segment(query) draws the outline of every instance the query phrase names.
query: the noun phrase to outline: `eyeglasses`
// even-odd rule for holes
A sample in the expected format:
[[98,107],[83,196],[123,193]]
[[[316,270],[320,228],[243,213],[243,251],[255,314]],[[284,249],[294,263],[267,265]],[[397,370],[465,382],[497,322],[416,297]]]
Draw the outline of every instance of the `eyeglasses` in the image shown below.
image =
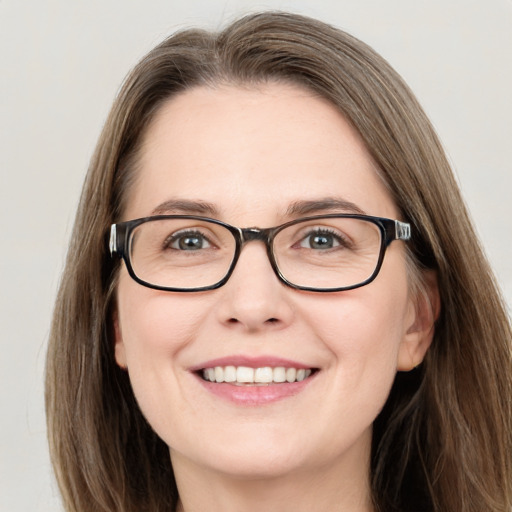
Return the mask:
[[268,257],[275,274],[285,284],[295,289],[319,292],[332,292],[352,289],[366,285],[375,279],[381,267],[386,249],[393,240],[410,240],[410,225],[397,220],[354,214],[331,214],[297,219],[273,228],[238,228],[215,219],[188,215],[166,215],[149,217],[113,224],[110,233],[110,253],[123,259],[130,275],[136,282],[153,289],[177,292],[191,292],[215,289],[225,284],[233,272],[243,247],[249,241],[260,241],[265,243]]

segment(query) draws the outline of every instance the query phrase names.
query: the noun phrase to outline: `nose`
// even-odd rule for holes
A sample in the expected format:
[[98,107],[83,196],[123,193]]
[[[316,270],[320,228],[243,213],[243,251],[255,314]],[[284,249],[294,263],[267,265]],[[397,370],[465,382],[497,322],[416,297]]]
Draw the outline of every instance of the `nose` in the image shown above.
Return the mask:
[[227,283],[218,291],[222,294],[219,298],[218,307],[219,320],[224,324],[232,328],[253,332],[283,328],[291,323],[293,316],[293,309],[291,305],[290,294],[294,291],[282,283],[275,274],[269,261],[264,243],[259,241],[253,241],[244,246],[234,270]]

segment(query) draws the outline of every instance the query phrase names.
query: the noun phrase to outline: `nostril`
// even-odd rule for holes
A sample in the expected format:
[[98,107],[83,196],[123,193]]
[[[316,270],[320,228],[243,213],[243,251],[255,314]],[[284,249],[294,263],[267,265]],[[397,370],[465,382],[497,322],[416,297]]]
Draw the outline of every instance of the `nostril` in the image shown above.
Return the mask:
[[[272,317],[268,319],[263,323],[275,324],[273,323],[277,323],[280,321],[276,318]],[[232,324],[237,324],[241,322],[236,318],[233,317],[228,319],[227,323]]]

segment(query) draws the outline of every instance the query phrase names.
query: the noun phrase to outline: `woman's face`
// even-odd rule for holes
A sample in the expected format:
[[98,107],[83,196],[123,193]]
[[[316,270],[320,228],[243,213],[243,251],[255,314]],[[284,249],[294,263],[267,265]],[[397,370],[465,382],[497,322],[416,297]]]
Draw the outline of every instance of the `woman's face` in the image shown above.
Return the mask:
[[[270,265],[263,242],[251,242],[245,246],[229,282],[217,290],[189,293],[169,293],[146,288],[132,280],[123,266],[120,274],[115,318],[117,363],[127,368],[136,398],[149,423],[170,448],[173,464],[239,476],[258,477],[282,475],[296,472],[351,469],[351,473],[367,472],[372,423],[384,404],[397,369],[407,370],[420,362],[428,343],[417,327],[414,298],[408,293],[404,241],[390,244],[380,274],[371,284],[350,291],[331,293],[299,292],[280,283]],[[272,227],[302,216],[326,213],[347,213],[356,208],[369,215],[397,218],[399,214],[360,138],[331,104],[300,88],[279,83],[256,87],[195,88],[173,98],[162,107],[145,135],[136,182],[129,192],[124,220],[165,213],[206,215],[240,227]],[[311,376],[300,382],[260,386],[205,382],[201,370],[218,366],[315,369]],[[326,198],[339,200],[339,204],[325,209]]]

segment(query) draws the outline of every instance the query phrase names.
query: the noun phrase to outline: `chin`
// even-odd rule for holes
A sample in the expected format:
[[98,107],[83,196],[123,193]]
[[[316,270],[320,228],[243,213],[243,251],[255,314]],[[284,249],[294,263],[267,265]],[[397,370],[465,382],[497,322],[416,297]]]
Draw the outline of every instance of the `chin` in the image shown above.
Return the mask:
[[[257,480],[281,477],[292,473],[314,462],[301,448],[305,443],[290,440],[290,436],[263,435],[261,428],[252,431],[250,435],[242,435],[233,431],[216,440],[211,437],[204,443],[197,443],[193,446],[183,447],[180,451],[179,459],[186,458],[194,464],[218,474],[229,475],[237,479]],[[171,460],[175,451],[171,448]]]
[[211,467],[213,471],[227,475],[240,480],[262,480],[283,478],[298,471],[306,465],[304,460],[299,461],[293,457],[283,454],[269,453],[265,454],[259,453],[258,455],[250,456],[229,457],[223,460],[216,460]]

